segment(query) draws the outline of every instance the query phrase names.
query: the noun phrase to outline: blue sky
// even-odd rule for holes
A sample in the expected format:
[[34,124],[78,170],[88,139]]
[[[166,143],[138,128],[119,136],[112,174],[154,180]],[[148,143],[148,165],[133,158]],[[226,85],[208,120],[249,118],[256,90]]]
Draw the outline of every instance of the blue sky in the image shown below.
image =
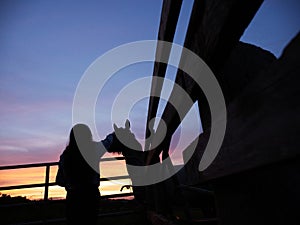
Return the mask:
[[[136,0],[114,1],[110,0],[96,1],[67,1],[8,0],[0,2],[0,77],[1,81],[0,90],[0,165],[38,162],[55,161],[67,142],[68,134],[72,124],[72,100],[79,81],[84,72],[94,60],[111,49],[130,42],[157,38],[162,1],[158,0]],[[300,8],[297,0],[266,0],[242,38],[243,41],[255,44],[272,52],[278,57],[284,47],[299,30],[300,24]],[[142,76],[149,76],[152,72],[152,63],[125,68],[111,80],[97,102],[97,114],[102,116],[96,120],[101,138],[112,131],[112,127],[108,110],[118,90],[128,83]],[[134,132],[141,138],[143,137],[148,100],[144,99],[135,106],[130,115]],[[175,39],[175,43],[182,44],[191,7],[193,0],[184,0],[183,6]],[[169,69],[167,77],[173,78],[175,70]]]

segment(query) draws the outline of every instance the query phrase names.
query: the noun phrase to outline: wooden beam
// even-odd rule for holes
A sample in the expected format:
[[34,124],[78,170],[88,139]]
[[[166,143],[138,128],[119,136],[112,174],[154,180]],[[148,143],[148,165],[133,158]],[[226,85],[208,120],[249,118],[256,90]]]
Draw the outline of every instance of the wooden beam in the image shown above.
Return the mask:
[[[218,76],[218,72],[232,49],[237,43],[259,8],[263,0],[248,0],[244,1],[236,0],[230,0],[226,1],[222,0],[201,0],[195,1],[192,12],[184,46],[190,49],[202,58],[210,67],[217,77],[222,88],[222,77]],[[176,77],[176,83],[183,87],[195,102],[197,99],[201,108],[200,112],[201,118],[208,117],[209,111],[208,104],[201,104],[205,101],[205,97],[201,90],[188,75],[179,70]],[[162,118],[168,127],[166,139],[170,139],[181,122],[175,108],[168,102],[164,111]],[[151,153],[147,161],[151,161],[150,157],[159,155],[163,151],[167,156],[168,154],[170,140],[166,140]],[[186,114],[192,106],[182,103]],[[177,95],[176,91],[172,91],[170,99],[176,99]],[[182,56],[180,63],[184,65],[187,59]],[[162,130],[163,126],[161,122],[157,128]]]
[[[154,64],[153,77],[149,102],[146,129],[146,138],[150,137],[151,131],[149,128],[149,122],[151,119],[156,117],[157,110],[159,102],[159,98],[161,91],[163,83],[156,80],[155,77],[164,77],[166,72],[167,64],[158,62],[160,57],[165,56],[164,58],[169,58],[170,52],[171,49],[166,49],[158,45],[156,52],[156,61]],[[158,36],[158,40],[162,41],[173,42],[173,40],[182,3],[182,0],[164,0],[163,3]],[[149,149],[146,146],[145,149]]]

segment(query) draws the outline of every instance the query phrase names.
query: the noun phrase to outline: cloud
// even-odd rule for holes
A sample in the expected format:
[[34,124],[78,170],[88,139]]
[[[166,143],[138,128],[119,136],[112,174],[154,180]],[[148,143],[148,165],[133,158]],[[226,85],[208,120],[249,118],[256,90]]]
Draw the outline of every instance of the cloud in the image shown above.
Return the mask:
[[28,149],[24,147],[9,145],[0,145],[0,152],[4,151],[17,152],[28,152]]

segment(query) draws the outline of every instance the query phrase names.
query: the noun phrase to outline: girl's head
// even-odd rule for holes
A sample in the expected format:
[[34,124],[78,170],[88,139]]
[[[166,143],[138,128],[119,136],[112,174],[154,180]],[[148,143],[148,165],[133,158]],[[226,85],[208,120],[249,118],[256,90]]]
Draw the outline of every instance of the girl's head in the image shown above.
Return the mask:
[[83,147],[87,145],[92,142],[92,134],[90,129],[87,125],[83,124],[78,124],[74,125],[70,132],[69,142],[69,146]]

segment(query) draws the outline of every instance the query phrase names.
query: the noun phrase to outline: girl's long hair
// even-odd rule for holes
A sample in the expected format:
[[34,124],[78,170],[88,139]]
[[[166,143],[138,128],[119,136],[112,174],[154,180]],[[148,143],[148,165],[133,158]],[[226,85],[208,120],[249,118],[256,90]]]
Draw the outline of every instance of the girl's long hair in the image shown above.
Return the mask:
[[87,125],[83,124],[77,124],[70,130],[69,142],[66,148],[67,150],[71,151],[79,151],[79,147],[83,146],[83,147],[88,145],[88,144],[92,142],[92,134],[90,129]]

